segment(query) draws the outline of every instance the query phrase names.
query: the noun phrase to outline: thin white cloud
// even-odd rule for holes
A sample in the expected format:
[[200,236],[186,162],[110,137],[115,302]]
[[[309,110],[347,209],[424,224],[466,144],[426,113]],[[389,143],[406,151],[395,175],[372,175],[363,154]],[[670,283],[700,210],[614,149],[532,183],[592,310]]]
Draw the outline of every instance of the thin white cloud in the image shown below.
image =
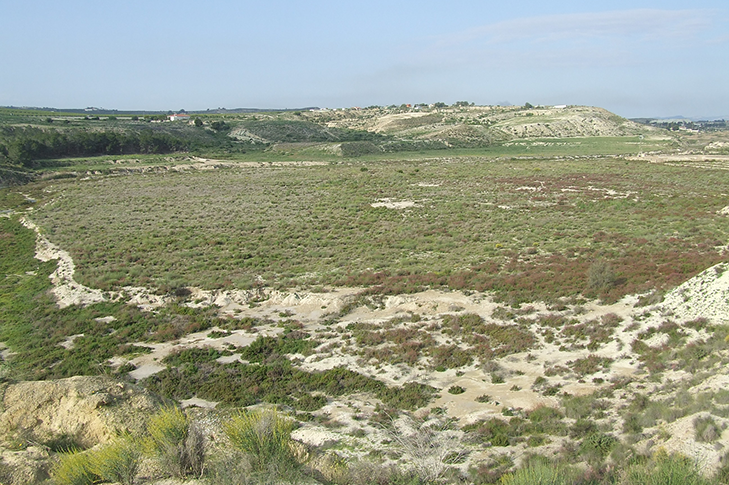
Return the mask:
[[698,48],[706,51],[712,40],[724,34],[726,20],[719,11],[703,9],[666,10],[658,9],[634,9],[604,12],[577,13],[518,18],[490,24],[435,38],[429,45],[413,50],[406,63],[455,68],[477,65],[498,65],[501,69],[546,68],[608,68],[656,65],[674,61],[678,53]]
[[708,10],[680,10],[634,9],[618,11],[551,15],[544,16],[519,18],[486,25],[443,37],[436,43],[436,47],[445,48],[474,43],[501,44],[523,41],[540,42],[587,39],[636,37],[646,39],[673,39],[693,36],[710,28],[712,24],[712,12]]
[[729,34],[725,34],[727,35],[720,35],[709,39],[708,42],[710,44],[721,44],[729,42]]

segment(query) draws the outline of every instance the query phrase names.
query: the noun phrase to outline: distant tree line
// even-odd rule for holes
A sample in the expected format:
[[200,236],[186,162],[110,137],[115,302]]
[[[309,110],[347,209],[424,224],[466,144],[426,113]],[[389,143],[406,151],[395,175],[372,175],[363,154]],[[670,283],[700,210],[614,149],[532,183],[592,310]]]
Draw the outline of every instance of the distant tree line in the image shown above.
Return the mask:
[[81,131],[63,132],[33,128],[4,127],[0,131],[0,161],[29,168],[40,166],[37,160],[67,157],[102,155],[141,154],[156,154],[190,150],[190,141],[167,133],[144,130],[137,132],[95,131]]

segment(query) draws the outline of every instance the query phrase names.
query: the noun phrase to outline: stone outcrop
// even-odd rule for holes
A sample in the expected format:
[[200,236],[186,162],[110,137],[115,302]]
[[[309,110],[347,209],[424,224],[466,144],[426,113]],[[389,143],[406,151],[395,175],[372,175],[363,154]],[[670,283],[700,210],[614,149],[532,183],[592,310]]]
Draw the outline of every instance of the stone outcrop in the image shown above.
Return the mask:
[[108,441],[120,433],[127,432],[137,433],[143,430],[147,419],[161,404],[160,400],[134,385],[102,376],[90,377],[78,377],[49,381],[31,381],[5,385],[1,392],[0,417],[0,484],[35,483],[47,478],[51,462],[51,452],[65,447],[88,448]]

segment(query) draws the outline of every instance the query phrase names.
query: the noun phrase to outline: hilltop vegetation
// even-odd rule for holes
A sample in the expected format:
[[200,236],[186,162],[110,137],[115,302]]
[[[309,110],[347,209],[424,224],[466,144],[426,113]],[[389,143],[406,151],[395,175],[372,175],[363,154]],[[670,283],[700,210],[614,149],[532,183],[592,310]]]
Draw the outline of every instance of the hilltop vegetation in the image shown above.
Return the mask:
[[319,145],[319,149],[345,156],[356,156],[414,150],[456,148],[482,148],[515,139],[540,137],[611,136],[626,136],[649,132],[651,128],[641,126],[600,109],[583,107],[556,109],[552,108],[476,107],[459,105],[452,107],[380,108],[224,115],[196,115],[190,123],[180,121],[169,123],[164,116],[152,117],[81,116],[74,114],[0,109],[0,165],[33,168],[58,165],[47,161],[61,158],[87,156],[187,152],[202,154],[232,155],[274,147],[279,144]]

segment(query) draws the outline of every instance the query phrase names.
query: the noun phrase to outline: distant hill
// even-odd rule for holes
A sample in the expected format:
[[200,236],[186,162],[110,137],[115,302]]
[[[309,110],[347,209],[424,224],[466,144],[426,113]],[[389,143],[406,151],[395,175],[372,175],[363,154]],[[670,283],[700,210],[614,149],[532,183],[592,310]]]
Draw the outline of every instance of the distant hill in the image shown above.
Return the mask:
[[289,111],[312,110],[320,109],[317,107],[293,108],[276,109],[272,108],[237,108],[231,109],[221,108],[189,111],[183,110],[121,110],[92,107],[82,108],[64,108],[42,107],[26,107],[2,106],[0,109],[18,110],[27,111],[36,111],[40,114],[66,113],[73,114],[79,114],[99,116],[131,116],[135,115],[140,116],[147,116],[162,115],[170,113],[183,111],[192,114],[224,114]]
[[301,117],[333,128],[344,128],[352,130],[364,130],[402,139],[442,142],[449,146],[481,146],[521,138],[608,136],[621,136],[641,134],[652,129],[633,121],[628,120],[601,108],[581,106],[555,107],[473,106],[453,106],[444,108],[403,109],[379,108],[317,111],[303,113]]

